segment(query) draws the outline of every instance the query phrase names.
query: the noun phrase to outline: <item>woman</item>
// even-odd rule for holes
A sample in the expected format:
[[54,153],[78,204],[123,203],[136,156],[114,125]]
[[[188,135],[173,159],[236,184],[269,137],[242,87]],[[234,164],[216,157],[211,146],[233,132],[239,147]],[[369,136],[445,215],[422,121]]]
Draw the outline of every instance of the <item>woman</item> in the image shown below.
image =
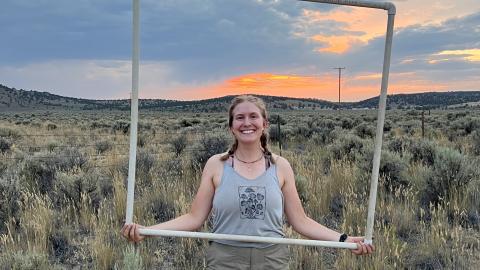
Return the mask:
[[[264,101],[248,94],[234,98],[229,110],[229,128],[236,140],[227,153],[214,155],[207,162],[203,171],[199,188],[189,213],[167,222],[148,227],[150,229],[193,231],[200,229],[211,212],[212,216],[214,233],[249,235],[269,237],[283,237],[283,214],[285,214],[289,223],[295,231],[310,239],[330,241],[342,241],[356,243],[358,248],[352,251],[355,255],[371,254],[375,247],[363,243],[363,237],[350,237],[327,228],[306,216],[296,189],[293,171],[287,160],[270,152],[267,145],[267,114]],[[209,269],[288,269],[288,248],[284,245],[280,245],[219,240],[213,240],[207,252],[207,265]],[[145,227],[135,224],[125,224],[120,233],[130,241],[138,242],[145,238],[137,230]]]

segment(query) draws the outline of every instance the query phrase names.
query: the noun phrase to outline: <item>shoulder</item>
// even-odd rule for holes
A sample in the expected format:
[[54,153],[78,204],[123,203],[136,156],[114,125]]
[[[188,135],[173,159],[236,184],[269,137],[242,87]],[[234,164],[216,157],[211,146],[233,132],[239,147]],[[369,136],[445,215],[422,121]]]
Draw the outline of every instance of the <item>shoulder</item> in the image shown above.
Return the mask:
[[216,189],[216,187],[218,187],[221,181],[221,177],[223,173],[223,169],[225,161],[221,158],[227,153],[222,153],[224,154],[217,154],[210,157],[205,165],[205,166],[202,173],[203,175],[206,179],[210,179],[213,183]]
[[291,166],[288,160],[283,157],[272,153],[273,161],[274,159],[275,164],[279,170],[291,170]]
[[218,168],[218,166],[223,166],[224,162],[222,159],[222,157],[227,153],[219,153],[221,154],[216,154],[210,157],[207,162],[205,166],[205,169],[210,168]]
[[283,157],[279,156],[275,154],[271,154],[275,162],[275,164],[277,168],[277,175],[281,186],[283,187],[285,183],[294,182],[294,175],[293,170],[288,160]]

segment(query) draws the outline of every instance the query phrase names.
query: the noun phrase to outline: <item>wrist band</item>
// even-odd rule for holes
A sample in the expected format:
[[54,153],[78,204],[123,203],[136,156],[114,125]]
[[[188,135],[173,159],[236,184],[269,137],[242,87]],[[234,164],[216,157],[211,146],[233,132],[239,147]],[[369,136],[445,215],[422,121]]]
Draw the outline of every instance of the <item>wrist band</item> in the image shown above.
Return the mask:
[[341,235],[339,239],[339,242],[345,242],[348,237],[348,235],[344,233],[344,234]]

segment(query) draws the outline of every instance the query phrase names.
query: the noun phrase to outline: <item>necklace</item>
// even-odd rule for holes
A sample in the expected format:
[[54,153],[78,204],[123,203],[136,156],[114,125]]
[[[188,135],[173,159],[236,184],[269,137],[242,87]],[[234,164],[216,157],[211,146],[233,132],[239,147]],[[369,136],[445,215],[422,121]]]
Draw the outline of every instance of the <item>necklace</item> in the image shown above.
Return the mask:
[[245,164],[252,164],[257,162],[261,160],[264,156],[265,155],[262,155],[257,159],[253,161],[244,161],[240,159],[239,159],[237,155],[235,155],[235,158],[239,161]]
[[252,172],[253,168],[252,169],[253,164],[258,162],[264,158],[264,155],[262,155],[257,159],[253,161],[247,161],[239,159],[237,155],[235,155],[235,158],[242,163],[246,165],[247,165],[247,170],[249,173]]

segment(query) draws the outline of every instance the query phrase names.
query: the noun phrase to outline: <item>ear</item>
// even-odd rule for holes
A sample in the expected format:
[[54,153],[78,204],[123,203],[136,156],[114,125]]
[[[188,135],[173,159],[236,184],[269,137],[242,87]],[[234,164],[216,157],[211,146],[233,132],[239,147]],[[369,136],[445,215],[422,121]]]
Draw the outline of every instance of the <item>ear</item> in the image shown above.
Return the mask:
[[263,128],[265,128],[265,129],[269,127],[269,123],[268,120],[264,120],[263,123]]

